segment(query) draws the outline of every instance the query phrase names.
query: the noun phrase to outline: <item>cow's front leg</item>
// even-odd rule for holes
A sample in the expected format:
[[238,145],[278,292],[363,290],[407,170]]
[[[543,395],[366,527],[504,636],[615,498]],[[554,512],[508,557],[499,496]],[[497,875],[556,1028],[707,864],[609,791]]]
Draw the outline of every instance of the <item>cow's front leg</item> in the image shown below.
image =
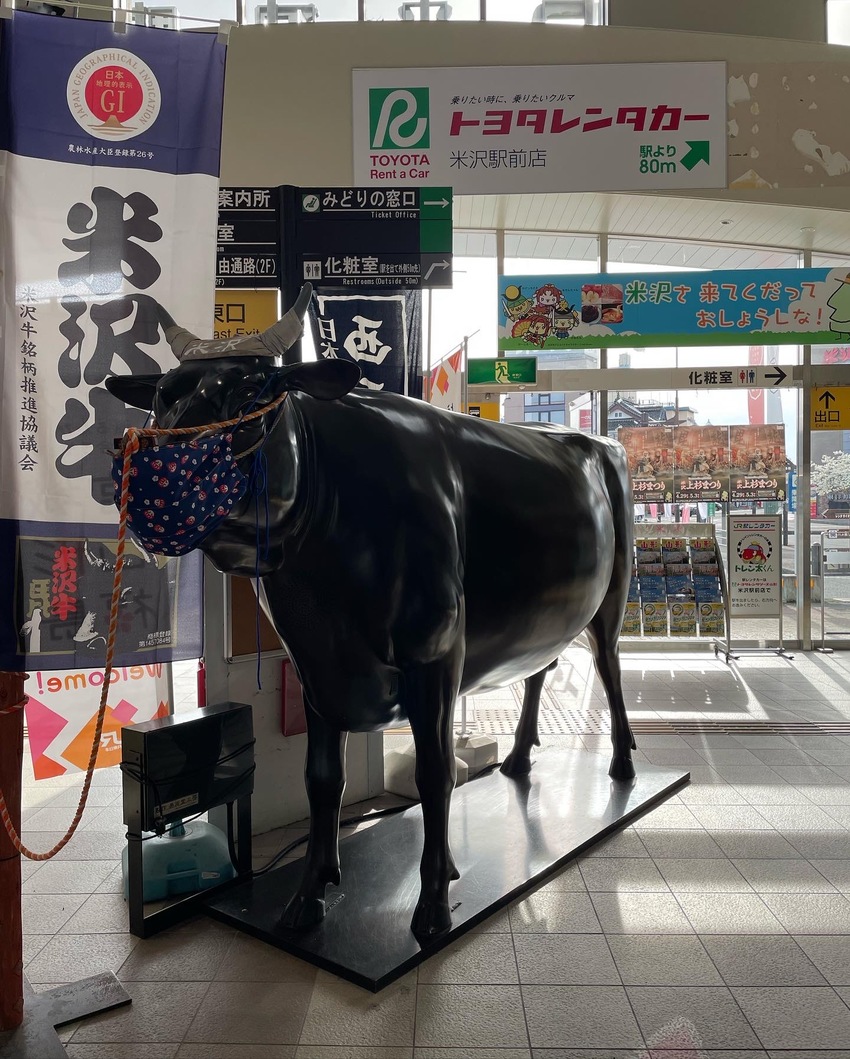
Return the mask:
[[451,927],[448,893],[449,881],[460,877],[449,849],[448,830],[450,801],[456,778],[455,756],[452,735],[454,705],[460,682],[462,651],[459,647],[452,657],[418,667],[406,674],[406,705],[416,747],[416,782],[421,801],[424,832],[424,843],[420,867],[421,889],[411,926],[413,933],[424,938],[440,935]]
[[310,829],[304,871],[298,890],[286,906],[281,921],[285,927],[301,929],[318,924],[325,916],[325,892],[327,884],[338,884],[340,880],[338,839],[340,812],[345,782],[345,748],[348,734],[328,726],[306,702],[308,745],[305,772],[305,780],[310,809]]

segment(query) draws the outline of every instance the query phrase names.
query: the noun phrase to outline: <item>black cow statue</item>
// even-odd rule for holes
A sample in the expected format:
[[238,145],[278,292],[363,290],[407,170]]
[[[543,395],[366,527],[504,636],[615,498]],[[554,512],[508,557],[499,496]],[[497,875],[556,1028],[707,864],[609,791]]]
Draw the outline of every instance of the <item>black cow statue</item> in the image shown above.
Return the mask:
[[299,889],[282,914],[285,927],[312,927],[324,917],[326,885],[339,883],[338,826],[345,779],[344,760],[347,732],[384,730],[408,719],[414,735],[424,829],[420,894],[411,925],[418,938],[435,937],[451,927],[448,888],[458,874],[448,844],[448,815],[455,775],[453,713],[456,697],[526,680],[526,695],[512,750],[501,771],[514,776],[529,772],[543,678],[565,647],[585,629],[611,711],[613,755],[608,774],[617,781],[633,779],[632,740],[622,694],[617,643],[632,569],[632,498],[624,450],[614,441],[558,427],[527,428],[487,422],[395,394],[355,388],[360,373],[354,364],[337,360],[279,366],[275,360],[297,339],[310,294],[307,288],[283,320],[261,335],[223,342],[198,340],[162,313],[163,328],[181,364],[165,375],[109,378],[108,389],[125,403],[153,411],[160,429],[215,424],[268,405],[287,390],[288,400],[233,431],[235,461],[257,488],[252,462],[263,452],[267,494],[261,502],[248,491],[199,545],[220,571],[260,578],[261,604],[282,639],[303,685],[309,737],[305,772],[311,815],[305,867]]

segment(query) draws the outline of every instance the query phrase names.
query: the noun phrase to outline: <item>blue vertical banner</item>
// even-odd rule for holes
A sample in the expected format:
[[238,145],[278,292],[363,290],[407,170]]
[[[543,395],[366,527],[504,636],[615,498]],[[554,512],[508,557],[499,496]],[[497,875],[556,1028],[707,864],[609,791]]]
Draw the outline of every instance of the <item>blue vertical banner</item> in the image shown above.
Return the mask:
[[315,292],[310,304],[310,316],[313,338],[319,355],[326,358],[346,359],[357,363],[361,371],[361,386],[374,390],[384,390],[421,398],[422,330],[422,296],[420,290],[407,290],[384,294],[351,294],[319,290]]
[[[103,665],[117,533],[109,452],[128,425],[142,425],[145,415],[113,399],[103,385],[110,375],[166,371],[176,365],[158,323],[157,301],[197,333],[209,332],[213,317],[215,249],[221,122],[226,45],[214,35],[131,27],[118,34],[110,23],[52,18],[18,11],[0,23],[0,265],[5,279],[0,307],[3,330],[0,378],[0,667],[12,670],[93,667]],[[119,665],[152,664],[200,654],[200,555],[177,560],[149,556],[129,540],[115,662]]]

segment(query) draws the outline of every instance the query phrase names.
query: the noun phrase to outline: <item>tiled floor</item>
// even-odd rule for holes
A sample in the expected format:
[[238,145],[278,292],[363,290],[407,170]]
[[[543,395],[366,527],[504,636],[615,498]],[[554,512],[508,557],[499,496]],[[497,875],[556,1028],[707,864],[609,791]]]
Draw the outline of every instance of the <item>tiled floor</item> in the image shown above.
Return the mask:
[[[375,996],[204,918],[143,943],[128,935],[117,860],[123,845],[118,771],[97,773],[81,833],[52,863],[23,863],[27,975],[39,987],[112,968],[134,998],[131,1007],[71,1025],[63,1032],[73,1059],[588,1059],[755,1059],[759,1057],[850,1058],[850,735],[664,735],[640,736],[637,760],[690,768],[693,783],[670,801],[567,867],[541,888]],[[730,670],[710,656],[626,657],[626,697],[635,718],[850,721],[850,656],[798,655],[793,663],[765,655],[743,659]],[[25,825],[30,843],[46,848],[71,815],[77,782],[59,780],[25,786]],[[585,654],[574,650],[555,674],[549,708],[573,713],[602,706]],[[550,734],[545,741],[587,749],[606,768],[607,737],[586,727],[585,734]],[[511,712],[514,697],[507,693],[474,703],[481,715]],[[258,862],[277,850],[297,829],[258,838]]]

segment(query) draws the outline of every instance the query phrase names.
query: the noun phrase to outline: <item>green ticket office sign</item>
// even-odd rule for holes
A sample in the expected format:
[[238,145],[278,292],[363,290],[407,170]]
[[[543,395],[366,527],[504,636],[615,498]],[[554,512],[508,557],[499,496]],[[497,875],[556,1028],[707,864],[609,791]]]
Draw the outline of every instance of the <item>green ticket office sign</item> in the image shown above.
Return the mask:
[[469,359],[468,364],[468,385],[535,385],[537,381],[537,358],[532,356],[495,359]]

